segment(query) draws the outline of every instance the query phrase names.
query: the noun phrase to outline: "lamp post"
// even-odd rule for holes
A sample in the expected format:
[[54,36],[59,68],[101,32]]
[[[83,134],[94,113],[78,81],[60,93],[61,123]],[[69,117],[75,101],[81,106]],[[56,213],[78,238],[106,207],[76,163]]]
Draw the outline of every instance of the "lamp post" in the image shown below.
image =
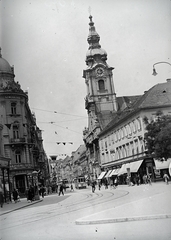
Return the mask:
[[167,62],[158,62],[154,64],[153,65],[153,71],[152,75],[155,76],[157,75],[156,68],[155,70],[155,65],[165,63],[163,64],[167,64],[171,66],[171,63]]
[[35,200],[39,200],[40,198],[38,188],[38,172],[37,171],[33,171],[32,174],[34,186]]

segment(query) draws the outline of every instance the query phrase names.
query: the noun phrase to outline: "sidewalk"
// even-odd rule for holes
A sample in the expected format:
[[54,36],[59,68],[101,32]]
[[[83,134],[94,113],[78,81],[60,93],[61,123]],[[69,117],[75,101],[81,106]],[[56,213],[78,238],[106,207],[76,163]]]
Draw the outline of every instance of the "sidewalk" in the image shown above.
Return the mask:
[[146,187],[143,185],[139,187],[119,187],[122,189],[126,189],[130,191],[130,196],[125,196],[125,201],[119,204],[119,201],[115,203],[114,207],[104,211],[99,212],[95,214],[76,220],[76,224],[79,225],[100,224],[109,223],[125,222],[132,221],[137,221],[157,219],[166,219],[171,218],[171,184],[165,185],[162,183],[155,183],[151,186],[151,194],[148,196],[142,196],[138,199],[131,199],[131,194],[139,194],[144,195],[140,193]]
[[3,215],[8,213],[11,212],[18,210],[37,203],[43,201],[42,197],[40,200],[38,200],[31,202],[28,203],[27,199],[25,198],[20,199],[20,202],[15,203],[14,201],[8,203],[4,203],[3,208],[0,208],[0,215]]

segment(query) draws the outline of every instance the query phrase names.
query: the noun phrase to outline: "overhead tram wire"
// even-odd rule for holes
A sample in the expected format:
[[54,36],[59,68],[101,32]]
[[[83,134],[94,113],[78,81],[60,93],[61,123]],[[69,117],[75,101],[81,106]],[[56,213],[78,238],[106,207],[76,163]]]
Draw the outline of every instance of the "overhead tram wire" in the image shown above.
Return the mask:
[[[58,121],[55,122],[67,122],[72,121],[83,120],[83,118],[79,118],[77,119],[68,120]],[[38,121],[37,123],[51,124],[52,122],[55,123],[54,121],[46,122],[42,122]],[[86,116],[85,118],[87,118]]]
[[33,109],[46,112],[51,112],[57,114],[65,115],[74,116],[85,118],[88,118],[86,116],[82,116],[73,114],[63,113],[57,111],[43,110],[45,109],[32,108]]
[[51,121],[53,122],[48,122],[49,124],[53,124],[54,125],[62,128],[68,130],[79,134],[82,135],[82,133],[76,131],[68,128],[69,127],[65,127],[55,124],[55,122]]
[[52,125],[54,125],[68,130],[82,135],[82,133],[72,130],[67,127],[63,127],[59,125],[55,124]]

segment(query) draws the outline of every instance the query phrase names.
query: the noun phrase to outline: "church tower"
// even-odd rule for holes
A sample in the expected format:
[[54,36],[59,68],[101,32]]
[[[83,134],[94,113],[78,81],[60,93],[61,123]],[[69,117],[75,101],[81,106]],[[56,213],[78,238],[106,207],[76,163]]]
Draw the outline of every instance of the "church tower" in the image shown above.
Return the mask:
[[97,178],[101,171],[100,163],[99,144],[98,134],[103,130],[106,125],[112,120],[113,116],[117,109],[116,95],[113,82],[113,75],[112,71],[114,68],[109,66],[106,62],[107,58],[107,54],[105,50],[102,49],[99,43],[100,37],[95,29],[94,23],[92,20],[92,16],[90,16],[89,29],[89,34],[87,39],[89,46],[86,56],[87,69],[83,71],[83,79],[84,77],[87,89],[87,94],[85,100],[85,107],[88,113],[88,128],[85,128],[83,132],[83,139],[85,143],[86,147],[86,154],[88,162],[89,167],[89,171],[88,175],[90,180]]
[[105,50],[102,49],[99,43],[100,37],[95,29],[94,23],[92,20],[92,16],[90,16],[89,30],[89,34],[87,40],[89,44],[89,47],[86,55],[86,59],[87,69],[83,71],[83,78],[85,78],[86,88],[87,86],[87,95],[85,101],[85,108],[87,109],[89,122],[88,123],[89,130],[93,130],[95,122],[99,122],[102,129],[110,122],[112,117],[112,113],[116,112],[117,110],[116,95],[113,82],[113,75],[112,71],[114,68],[109,66],[106,62],[107,58],[107,54]]

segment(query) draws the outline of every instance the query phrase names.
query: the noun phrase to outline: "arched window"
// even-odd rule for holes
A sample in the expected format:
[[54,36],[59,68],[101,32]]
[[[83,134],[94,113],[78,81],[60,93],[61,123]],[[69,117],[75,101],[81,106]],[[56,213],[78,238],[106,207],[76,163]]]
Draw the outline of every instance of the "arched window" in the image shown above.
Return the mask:
[[139,154],[139,150],[137,146],[137,156]]
[[142,154],[144,152],[144,148],[142,144],[141,149]]
[[101,91],[105,90],[105,87],[104,80],[99,80],[98,83],[99,90]]
[[137,120],[137,124],[138,126],[137,125],[139,132],[141,129],[141,122],[139,118]]
[[21,163],[21,154],[20,150],[16,150],[15,153],[16,163]]

